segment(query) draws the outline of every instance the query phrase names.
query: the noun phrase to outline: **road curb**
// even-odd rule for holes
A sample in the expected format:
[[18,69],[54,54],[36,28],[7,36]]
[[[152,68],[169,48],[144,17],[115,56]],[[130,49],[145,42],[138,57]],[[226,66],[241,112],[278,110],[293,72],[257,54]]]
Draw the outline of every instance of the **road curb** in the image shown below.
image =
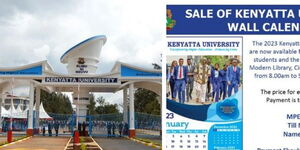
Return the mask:
[[143,144],[146,146],[147,146],[161,150],[162,149],[161,146],[156,145],[153,143],[152,142],[150,143],[145,142],[134,138],[124,137],[135,142]]
[[20,140],[9,143],[5,144],[1,146],[0,147],[1,148],[15,144],[29,139],[33,136],[29,136],[29,137],[24,138]]

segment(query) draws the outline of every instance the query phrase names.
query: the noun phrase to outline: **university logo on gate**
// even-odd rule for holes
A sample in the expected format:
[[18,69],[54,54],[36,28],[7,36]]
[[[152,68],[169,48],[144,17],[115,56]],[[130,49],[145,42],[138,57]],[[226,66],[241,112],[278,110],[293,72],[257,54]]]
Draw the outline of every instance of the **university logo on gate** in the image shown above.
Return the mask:
[[85,62],[84,58],[80,57],[79,57],[77,62],[79,63],[77,64],[84,64]]

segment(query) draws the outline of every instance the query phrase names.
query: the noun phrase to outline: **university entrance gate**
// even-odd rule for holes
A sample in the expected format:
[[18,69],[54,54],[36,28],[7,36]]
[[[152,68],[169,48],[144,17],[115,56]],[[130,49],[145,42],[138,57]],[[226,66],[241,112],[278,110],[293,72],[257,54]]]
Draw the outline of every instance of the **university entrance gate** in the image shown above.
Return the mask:
[[[69,132],[71,133],[75,130],[77,130],[78,124],[89,122],[88,129],[91,134],[95,133],[91,130],[95,128],[103,129],[104,122],[108,121],[110,119],[105,120],[98,119],[110,116],[87,116],[87,106],[89,103],[90,94],[96,92],[98,93],[105,92],[115,93],[119,91],[123,91],[123,104],[124,110],[123,114],[114,114],[119,117],[114,116],[113,118],[128,124],[128,133],[130,137],[134,137],[136,134],[136,127],[154,128],[158,123],[150,125],[148,123],[136,121],[140,116],[135,113],[134,106],[134,93],[136,88],[142,88],[150,90],[157,94],[159,102],[161,102],[161,70],[146,69],[120,62],[116,62],[110,72],[102,74],[97,74],[96,71],[98,67],[99,59],[101,50],[106,41],[106,37],[102,35],[98,35],[87,39],[72,47],[63,54],[61,58],[61,63],[66,64],[68,74],[62,74],[54,72],[51,66],[45,61],[35,63],[22,66],[7,68],[0,68],[0,92],[2,96],[1,106],[7,95],[7,93],[13,93],[13,90],[18,87],[25,86],[29,87],[29,106],[26,133],[28,135],[33,135],[35,130],[36,131],[41,128],[39,108],[40,106],[40,89],[50,92],[72,92],[73,103],[76,107],[76,114],[69,116],[64,116],[64,128],[69,128]],[[35,111],[33,111],[34,103],[35,101]],[[54,119],[59,116],[53,116]],[[2,129],[2,123],[0,123]]]

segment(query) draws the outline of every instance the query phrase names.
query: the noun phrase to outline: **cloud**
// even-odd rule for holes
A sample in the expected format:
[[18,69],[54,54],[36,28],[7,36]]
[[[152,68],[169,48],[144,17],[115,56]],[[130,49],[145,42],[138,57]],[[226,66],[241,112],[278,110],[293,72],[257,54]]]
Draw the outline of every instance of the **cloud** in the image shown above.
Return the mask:
[[[99,66],[98,73],[105,73],[110,71],[113,66],[115,61],[122,61],[127,63],[150,68],[153,62],[160,63],[160,55],[162,51],[162,39],[164,31],[164,6],[161,1],[119,0],[102,1],[97,0],[81,1],[74,0],[58,1],[60,2],[48,0],[42,1],[29,0],[25,1],[11,0],[3,0],[0,6],[0,66],[5,67],[18,66],[39,61],[46,58],[56,72],[63,73],[67,73],[65,65],[60,63],[60,56],[67,50],[74,45],[92,36],[102,34],[106,35],[108,39],[102,50]],[[103,95],[113,103],[121,103],[122,99],[119,93],[115,94],[106,94],[98,93],[97,95]]]
[[39,60],[45,60],[48,55],[50,51],[50,47],[48,45],[44,45],[38,48],[33,49],[33,51],[34,57],[38,59]]

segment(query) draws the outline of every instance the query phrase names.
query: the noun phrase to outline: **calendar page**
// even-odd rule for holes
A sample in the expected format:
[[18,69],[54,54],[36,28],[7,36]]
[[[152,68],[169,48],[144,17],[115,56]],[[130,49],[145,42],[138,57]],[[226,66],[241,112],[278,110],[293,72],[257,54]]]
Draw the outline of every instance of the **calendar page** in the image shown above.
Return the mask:
[[241,36],[201,35],[189,33],[190,29],[183,29],[185,22],[182,22],[181,16],[189,7],[196,8],[196,6],[167,5],[166,9],[167,19],[166,51],[163,56],[166,64],[166,77],[164,89],[166,95],[165,108],[163,119],[163,149],[170,150],[195,150],[199,149],[204,150],[242,150],[243,136],[243,98],[242,100],[243,90],[242,86],[243,80],[242,76],[243,64],[242,50],[243,46],[243,39]]
[[[227,113],[234,111],[241,113],[241,108],[241,104],[228,104],[233,101],[240,103],[242,93],[238,93],[235,98],[230,99],[228,98],[224,100],[223,104],[219,103],[213,104],[207,104],[195,106],[188,104],[180,104],[187,108],[179,108],[182,106],[178,106],[174,100],[167,99],[167,104],[168,109],[166,115],[166,121],[165,128],[166,130],[164,138],[166,144],[164,149],[176,150],[185,149],[205,149],[214,150],[218,149],[231,150],[238,150],[242,149],[242,121],[241,114],[233,121],[220,119],[226,117],[216,113],[214,114],[218,109]],[[193,115],[189,115],[184,113],[194,113]],[[229,108],[222,108],[224,107],[231,107]],[[229,110],[223,110],[225,109],[231,109]],[[206,114],[202,115],[201,113]],[[237,110],[230,110],[235,109]]]

